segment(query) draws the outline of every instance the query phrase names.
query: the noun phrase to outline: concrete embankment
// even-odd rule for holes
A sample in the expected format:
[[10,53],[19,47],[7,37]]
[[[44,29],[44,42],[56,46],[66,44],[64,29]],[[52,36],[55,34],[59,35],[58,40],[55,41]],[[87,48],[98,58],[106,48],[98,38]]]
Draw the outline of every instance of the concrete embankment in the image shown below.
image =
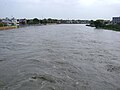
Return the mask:
[[4,27],[0,27],[0,30],[3,30],[14,29],[18,27],[14,26],[6,26]]

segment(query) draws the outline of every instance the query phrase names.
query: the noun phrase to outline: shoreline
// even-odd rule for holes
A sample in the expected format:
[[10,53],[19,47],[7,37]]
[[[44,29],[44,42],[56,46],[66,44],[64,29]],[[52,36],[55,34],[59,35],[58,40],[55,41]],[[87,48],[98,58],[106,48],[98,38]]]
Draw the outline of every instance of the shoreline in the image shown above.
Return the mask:
[[19,28],[31,26],[38,26],[51,25],[55,25],[53,24],[35,24],[31,25],[26,25],[14,26],[8,26],[0,27],[0,32],[2,30],[6,30]]
[[0,30],[5,30],[14,29],[18,27],[16,26],[6,26],[4,27],[0,27]]
[[87,25],[85,26],[91,27],[95,27],[97,29],[102,29],[109,30],[116,31],[120,32],[120,26],[118,25],[109,25],[98,27],[96,27],[91,25]]

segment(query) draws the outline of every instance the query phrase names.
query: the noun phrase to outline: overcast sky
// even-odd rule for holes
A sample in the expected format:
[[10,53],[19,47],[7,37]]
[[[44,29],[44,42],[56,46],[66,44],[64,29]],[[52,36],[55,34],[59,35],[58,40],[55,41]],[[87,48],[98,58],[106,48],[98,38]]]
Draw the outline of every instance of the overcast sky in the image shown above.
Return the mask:
[[67,19],[111,19],[113,15],[114,16],[120,16],[120,0],[0,0],[0,18],[9,17],[13,16],[17,18],[36,18],[34,17],[41,18],[50,18]]

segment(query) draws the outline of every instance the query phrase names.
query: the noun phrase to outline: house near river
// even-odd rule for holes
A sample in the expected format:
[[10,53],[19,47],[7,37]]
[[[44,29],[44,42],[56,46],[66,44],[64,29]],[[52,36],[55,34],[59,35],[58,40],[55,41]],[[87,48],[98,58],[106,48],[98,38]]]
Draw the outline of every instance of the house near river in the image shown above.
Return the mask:
[[11,18],[11,19],[6,17],[5,19],[1,19],[1,24],[2,22],[4,26],[19,26],[19,21],[18,23],[17,19],[13,18],[15,17]]

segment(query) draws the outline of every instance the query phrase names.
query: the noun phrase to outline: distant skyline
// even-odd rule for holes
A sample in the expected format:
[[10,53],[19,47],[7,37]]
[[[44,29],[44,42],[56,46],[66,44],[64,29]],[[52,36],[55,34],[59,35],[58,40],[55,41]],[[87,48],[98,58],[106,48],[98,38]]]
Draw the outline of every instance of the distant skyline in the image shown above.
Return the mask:
[[90,19],[88,20],[95,19],[109,19],[111,20],[113,16],[120,16],[120,0],[0,0],[0,18],[10,17],[13,16],[17,18],[40,18],[40,19],[44,18],[48,18],[65,19]]

